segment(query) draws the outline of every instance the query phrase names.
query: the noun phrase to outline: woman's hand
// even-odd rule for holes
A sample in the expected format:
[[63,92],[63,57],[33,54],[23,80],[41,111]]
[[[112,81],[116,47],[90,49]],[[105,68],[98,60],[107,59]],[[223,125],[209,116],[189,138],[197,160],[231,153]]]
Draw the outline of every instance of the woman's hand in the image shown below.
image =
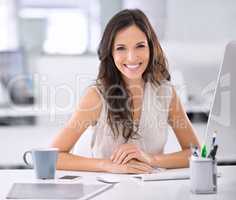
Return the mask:
[[137,145],[133,144],[123,144],[116,148],[111,157],[111,159],[114,163],[119,164],[125,164],[129,162],[131,160],[135,159],[139,161],[147,164],[151,166],[151,164],[154,158],[150,155],[141,150]]
[[107,160],[102,167],[106,170],[105,171],[112,173],[127,173],[131,174],[150,173],[153,171],[153,168],[149,165],[145,163],[138,161],[134,159],[133,159],[124,164],[117,164],[111,161],[112,160]]

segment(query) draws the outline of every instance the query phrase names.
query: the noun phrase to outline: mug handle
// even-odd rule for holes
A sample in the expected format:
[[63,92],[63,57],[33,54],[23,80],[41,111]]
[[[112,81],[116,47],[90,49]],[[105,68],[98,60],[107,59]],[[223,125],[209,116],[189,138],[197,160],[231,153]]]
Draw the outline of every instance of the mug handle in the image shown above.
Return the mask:
[[33,165],[28,162],[26,156],[27,158],[27,154],[31,154],[32,156],[32,152],[30,151],[26,151],[23,155],[23,159],[26,165],[31,166]]

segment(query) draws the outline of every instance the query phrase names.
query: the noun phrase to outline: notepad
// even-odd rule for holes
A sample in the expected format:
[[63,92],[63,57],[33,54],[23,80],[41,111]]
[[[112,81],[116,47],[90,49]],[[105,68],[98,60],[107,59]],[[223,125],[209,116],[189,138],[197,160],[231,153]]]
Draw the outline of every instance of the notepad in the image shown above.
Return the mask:
[[143,181],[150,181],[169,180],[173,180],[188,179],[190,178],[189,174],[189,170],[188,168],[178,169],[169,169],[167,170],[162,168],[158,168],[153,171],[153,173],[149,174],[138,174],[132,175],[114,174],[102,174],[98,176],[97,175],[97,180],[106,183],[112,183],[112,184],[121,182],[125,180],[130,179],[137,178]]
[[68,184],[58,183],[14,183],[8,194],[6,198],[9,199],[75,199],[84,200],[92,197],[110,188],[113,185],[105,184],[93,184],[87,185],[79,183],[73,183]]
[[150,174],[143,174],[133,175],[134,178],[138,178],[142,180],[143,181],[147,181],[170,180],[174,180],[189,179],[190,177],[189,173],[189,169],[185,168],[183,169],[171,169],[165,170],[158,172]]
[[132,178],[130,175],[116,174],[111,174],[107,173],[109,174],[102,174],[97,176],[96,179],[97,180],[104,183],[114,184],[119,183],[123,181],[127,181],[125,180]]

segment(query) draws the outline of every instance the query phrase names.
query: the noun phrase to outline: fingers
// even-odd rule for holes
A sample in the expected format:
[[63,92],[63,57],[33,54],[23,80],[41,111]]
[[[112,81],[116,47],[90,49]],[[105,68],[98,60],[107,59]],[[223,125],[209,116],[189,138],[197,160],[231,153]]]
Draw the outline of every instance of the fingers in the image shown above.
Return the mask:
[[143,162],[151,166],[152,161],[153,157],[150,155],[144,152],[140,151],[135,151],[137,152],[132,152],[130,153],[124,158],[122,163],[120,164],[125,164],[129,162],[130,160],[135,159],[139,161]]
[[133,152],[133,153],[128,154],[123,160],[121,164],[125,164],[129,162],[130,160],[134,159],[138,159],[138,153],[137,152]]
[[114,152],[111,158],[112,161],[116,163],[117,161],[125,151],[125,149],[120,147],[121,148],[117,148]]
[[117,160],[117,156],[118,158],[120,154],[124,151],[130,147],[130,144],[123,144],[119,146],[114,150],[114,152],[112,154],[111,159],[112,161]]
[[119,146],[114,150],[113,154],[112,152],[111,160],[114,161],[116,159],[117,159],[118,156],[123,152],[131,148],[133,148],[133,145],[131,144],[123,144]]
[[126,170],[128,171],[124,173],[133,174],[143,174],[150,173],[139,169],[134,168],[130,168],[130,167]]
[[147,154],[140,149],[139,148],[137,145],[133,144],[124,144],[122,145],[121,145],[117,148],[115,150],[111,157],[112,162],[118,164],[125,164],[129,162],[130,160],[135,159],[148,164],[149,165],[151,165],[152,157],[148,154]]
[[131,172],[144,173],[151,173],[153,170],[154,169],[150,166],[144,163],[136,161],[131,161],[133,162],[130,162],[126,164],[127,166]]
[[121,164],[124,160],[125,159],[126,159],[128,155],[132,154],[132,155],[136,153],[136,149],[131,149],[127,150],[123,152],[119,155],[118,155],[116,159],[115,158],[113,162],[118,163],[116,164]]
[[110,158],[112,161],[115,159],[118,149],[117,147],[112,154]]
[[131,153],[133,153],[138,150],[138,147],[136,145],[132,144],[124,144],[122,145],[121,145],[117,148],[116,148],[111,157],[111,160],[114,162],[118,164],[122,163],[122,162],[127,155]]
[[110,160],[107,161],[107,171],[111,172],[112,173],[127,173],[134,174],[147,173],[151,173],[153,170],[153,168],[147,164],[145,163],[143,163],[133,159],[134,160],[130,160],[127,164],[121,165],[122,164],[117,164],[113,162]]
[[143,162],[139,161],[135,159],[133,159],[129,161],[129,164],[133,165],[131,164],[142,166],[144,166],[150,169],[153,169],[153,167]]

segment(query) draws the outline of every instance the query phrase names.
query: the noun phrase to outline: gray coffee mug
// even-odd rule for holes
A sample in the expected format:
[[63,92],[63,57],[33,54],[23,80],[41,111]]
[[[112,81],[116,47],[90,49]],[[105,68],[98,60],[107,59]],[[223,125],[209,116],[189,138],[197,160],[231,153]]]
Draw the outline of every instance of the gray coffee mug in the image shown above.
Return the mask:
[[36,175],[36,178],[41,179],[53,179],[55,178],[56,166],[58,155],[58,149],[56,148],[42,148],[38,149],[33,149],[24,153],[23,158],[24,161],[27,165],[32,166],[27,160],[27,154],[31,154],[33,163],[33,167],[35,171]]

